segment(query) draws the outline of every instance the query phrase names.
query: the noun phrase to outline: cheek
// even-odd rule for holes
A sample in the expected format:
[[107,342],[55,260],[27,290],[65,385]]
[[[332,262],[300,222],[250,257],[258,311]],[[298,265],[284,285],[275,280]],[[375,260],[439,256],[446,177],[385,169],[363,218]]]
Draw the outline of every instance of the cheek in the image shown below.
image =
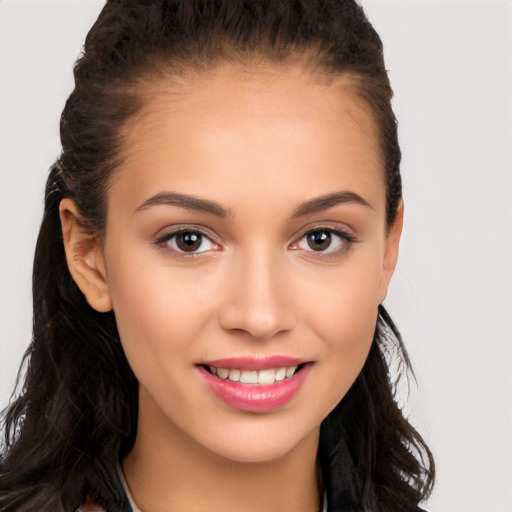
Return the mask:
[[319,347],[319,368],[326,389],[330,390],[328,407],[323,413],[327,414],[343,397],[354,382],[365,363],[374,335],[378,312],[380,279],[379,260],[366,261],[359,259],[356,264],[349,264],[336,271],[323,283],[323,287],[311,285],[309,290],[308,309],[304,308],[307,327],[312,330],[315,338],[321,340]]
[[378,302],[361,293],[348,294],[342,290],[331,294],[322,303],[317,305],[317,310],[310,310],[316,317],[309,322],[316,335],[323,340],[324,345],[333,363],[333,370],[338,371],[340,376],[346,376],[350,385],[361,369],[367,356],[374,334],[378,311]]
[[160,366],[176,365],[180,359],[176,355],[185,355],[195,347],[193,342],[200,330],[211,314],[211,302],[206,282],[201,287],[195,279],[191,281],[189,273],[174,272],[162,262],[162,257],[148,258],[148,251],[142,251],[138,254],[133,248],[125,257],[113,255],[110,262],[111,271],[108,275],[109,287],[120,337],[127,356],[136,374],[138,368],[146,367],[153,371]]
[[380,296],[381,280],[381,262],[375,255],[368,251],[369,255],[362,254],[331,274],[323,278],[324,282],[313,283],[305,293],[307,297],[307,313],[311,327],[325,342],[333,347],[346,348],[355,347],[373,337]]
[[358,350],[360,346],[366,345],[373,335],[378,306],[378,301],[375,297],[374,290],[364,290],[361,283],[357,283],[356,287],[350,291],[342,286],[338,289],[334,290],[321,302],[322,308],[318,310],[318,314],[323,318],[315,324],[315,328],[333,349],[346,350]]

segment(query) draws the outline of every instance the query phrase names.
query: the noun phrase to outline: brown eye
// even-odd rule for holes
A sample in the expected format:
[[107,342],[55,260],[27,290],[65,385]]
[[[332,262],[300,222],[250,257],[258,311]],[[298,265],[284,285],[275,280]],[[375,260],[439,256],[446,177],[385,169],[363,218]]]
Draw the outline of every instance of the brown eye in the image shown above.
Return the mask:
[[330,247],[332,240],[332,236],[331,232],[324,230],[319,230],[308,233],[306,236],[307,238],[307,244],[311,250],[319,252],[324,251]]
[[177,258],[184,258],[197,256],[214,251],[218,251],[222,248],[216,243],[212,239],[209,235],[200,230],[183,228],[170,232],[164,233],[153,242],[159,247],[170,251],[170,256]]
[[203,237],[200,233],[189,231],[185,231],[175,235],[176,245],[178,249],[184,252],[195,252],[200,248],[203,243]]
[[321,256],[331,256],[343,254],[356,240],[352,234],[340,230],[318,227],[307,232],[296,242],[291,247],[311,253],[315,253]]
[[180,253],[197,254],[210,251],[219,247],[206,235],[200,231],[190,230],[181,230],[173,233],[165,234],[155,241],[157,245],[166,246],[175,252]]

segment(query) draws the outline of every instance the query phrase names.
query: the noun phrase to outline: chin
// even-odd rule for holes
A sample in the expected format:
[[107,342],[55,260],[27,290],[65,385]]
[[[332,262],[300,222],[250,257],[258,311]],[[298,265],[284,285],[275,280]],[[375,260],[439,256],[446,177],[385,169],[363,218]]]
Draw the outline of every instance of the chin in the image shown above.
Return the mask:
[[263,427],[257,431],[239,432],[230,432],[230,435],[222,438],[216,437],[216,439],[206,447],[212,452],[221,457],[234,462],[245,463],[267,463],[278,460],[292,453],[299,445],[309,442],[318,443],[318,438],[319,428],[313,430],[302,435],[292,436],[289,429],[283,428],[276,434],[275,430],[271,429],[267,430]]
[[223,452],[217,454],[223,457],[234,462],[243,463],[265,463],[274,461],[280,459],[292,450],[288,447],[276,446],[253,446],[241,445],[238,449],[234,448],[227,450],[223,450]]

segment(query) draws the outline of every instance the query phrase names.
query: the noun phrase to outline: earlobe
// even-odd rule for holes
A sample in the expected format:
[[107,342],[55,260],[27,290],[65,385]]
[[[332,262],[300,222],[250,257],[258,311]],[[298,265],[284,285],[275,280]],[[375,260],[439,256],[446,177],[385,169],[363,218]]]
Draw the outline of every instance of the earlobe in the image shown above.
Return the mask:
[[382,279],[381,278],[380,302],[382,303],[386,297],[389,285],[397,263],[399,252],[399,245],[403,226],[404,208],[403,201],[400,201],[395,219],[392,225],[389,229],[386,239],[385,251],[383,260]]
[[102,248],[98,237],[88,231],[80,221],[80,215],[75,202],[68,198],[61,200],[59,210],[66,258],[69,270],[73,279],[86,298],[90,306],[100,312],[107,312],[112,310],[112,302],[109,293]]

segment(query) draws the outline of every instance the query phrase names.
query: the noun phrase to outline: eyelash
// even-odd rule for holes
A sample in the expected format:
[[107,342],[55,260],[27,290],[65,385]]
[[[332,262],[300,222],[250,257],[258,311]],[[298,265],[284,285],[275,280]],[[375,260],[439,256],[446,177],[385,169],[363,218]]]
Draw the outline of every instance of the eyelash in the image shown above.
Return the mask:
[[[205,252],[209,252],[212,245],[220,246],[213,240],[213,236],[201,229],[196,227],[184,228],[163,234],[154,241],[155,245],[167,250],[171,250],[175,255],[175,257],[190,259],[199,257]],[[289,245],[292,250],[301,250],[300,243],[304,241],[308,245],[307,237],[317,233],[328,233],[331,237],[331,241],[325,251],[305,250],[309,257],[314,257],[324,259],[334,259],[341,256],[347,252],[352,244],[357,242],[356,238],[351,234],[345,231],[326,226],[318,226],[304,232],[303,234]],[[205,250],[188,252],[181,249],[176,245],[177,236],[187,234],[198,236],[202,239],[198,249],[202,246],[206,239],[211,245]],[[339,239],[337,243],[341,247],[331,251],[332,239],[333,236]],[[170,246],[173,241],[174,247]]]
[[[296,241],[291,244],[292,249],[297,250],[301,250],[300,243],[305,243],[308,245],[307,237],[319,233],[330,234],[331,241],[325,251],[314,251],[310,246],[311,250],[306,250],[308,258],[309,257],[321,258],[323,260],[339,258],[344,255],[357,240],[354,235],[342,230],[328,226],[317,226],[304,232]],[[333,236],[339,239],[337,242],[332,240]],[[338,248],[332,248],[333,243],[338,245]]]
[[181,250],[178,246],[172,248],[171,243],[176,241],[177,237],[184,234],[197,235],[202,238],[199,247],[201,247],[206,239],[211,245],[220,245],[213,241],[213,236],[199,228],[195,227],[188,228],[182,228],[171,232],[165,233],[157,238],[154,243],[163,249],[167,249],[175,253],[176,257],[185,258],[198,258],[204,251],[196,252],[198,251],[189,252]]

